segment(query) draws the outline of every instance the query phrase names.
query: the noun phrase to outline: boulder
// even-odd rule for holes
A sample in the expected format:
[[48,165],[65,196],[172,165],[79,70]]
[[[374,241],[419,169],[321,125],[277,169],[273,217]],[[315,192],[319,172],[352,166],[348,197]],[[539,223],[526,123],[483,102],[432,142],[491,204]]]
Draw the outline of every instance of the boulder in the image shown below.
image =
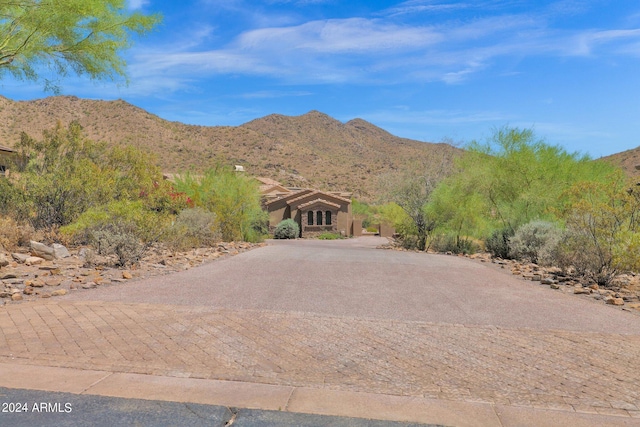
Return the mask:
[[30,241],[30,245],[31,255],[37,257],[42,258],[46,260],[52,260],[55,258],[53,248],[46,245],[42,243],[34,241]]
[[612,305],[624,305],[624,300],[621,298],[607,297],[605,300],[606,303]]
[[22,264],[26,262],[26,261],[29,257],[29,255],[17,253],[12,253],[11,255],[13,259],[17,262]]
[[26,280],[25,282],[25,286],[29,287],[40,288],[44,287],[45,285],[43,281],[39,279],[34,279],[30,280]]
[[39,242],[34,241],[30,241],[31,255],[39,257],[51,261],[51,260],[64,258],[70,256],[69,252],[65,246],[58,244],[53,244],[51,247]]
[[52,246],[55,259],[59,259],[66,258],[71,256],[67,248],[64,246],[60,244],[54,243]]
[[52,286],[50,287],[58,286],[62,283],[63,279],[59,277],[49,277],[44,280],[44,284],[47,286]]
[[41,257],[35,256],[29,256],[25,261],[25,265],[29,266],[34,265],[40,264],[45,261],[45,259]]
[[5,254],[4,253],[0,253],[0,268],[9,265],[9,260]]

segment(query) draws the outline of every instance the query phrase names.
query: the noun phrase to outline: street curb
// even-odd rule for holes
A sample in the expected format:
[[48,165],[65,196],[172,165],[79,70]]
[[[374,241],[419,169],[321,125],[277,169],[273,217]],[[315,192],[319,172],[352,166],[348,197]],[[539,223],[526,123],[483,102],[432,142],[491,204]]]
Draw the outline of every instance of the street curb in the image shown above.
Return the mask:
[[450,401],[412,396],[401,396],[244,382],[171,377],[79,369],[0,363],[0,387],[137,399],[184,402],[254,409],[396,421],[435,424],[450,426],[497,427],[521,426],[526,427],[559,427],[640,426],[640,418],[636,418],[494,404],[485,402]]

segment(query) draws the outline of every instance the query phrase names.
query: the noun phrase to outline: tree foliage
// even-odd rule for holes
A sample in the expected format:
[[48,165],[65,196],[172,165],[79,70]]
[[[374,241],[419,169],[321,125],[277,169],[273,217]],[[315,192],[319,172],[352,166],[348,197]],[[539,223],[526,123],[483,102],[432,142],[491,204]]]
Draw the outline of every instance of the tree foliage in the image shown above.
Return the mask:
[[[125,76],[125,61],[120,55],[123,50],[131,46],[133,35],[141,35],[152,29],[161,19],[158,15],[145,15],[128,11],[125,0],[13,0],[0,2],[0,78],[6,72],[19,79],[40,80],[43,66],[49,66],[57,76],[66,76],[70,70],[79,75],[87,75],[92,79],[112,79]],[[56,89],[56,85],[45,79],[45,85],[50,89]]]
[[67,128],[59,124],[53,129],[43,132],[42,140],[37,140],[23,133],[17,148],[18,153],[15,178],[12,178],[14,212],[20,219],[30,221],[35,228],[48,228],[67,225],[73,222],[84,212],[116,200],[141,200],[149,210],[158,212],[166,210],[174,212],[182,207],[184,200],[173,200],[167,183],[163,182],[159,168],[153,164],[153,157],[141,152],[133,147],[108,147],[104,144],[93,142],[85,137],[79,124],[72,122]]
[[177,177],[175,184],[177,190],[186,194],[195,206],[201,207],[215,214],[219,231],[223,239],[228,241],[239,240],[255,241],[260,239],[266,230],[267,217],[260,204],[260,194],[257,181],[243,175],[234,172],[227,168],[218,167],[207,170],[202,176],[195,176],[189,172]]
[[450,172],[450,166],[453,160],[453,152],[444,151],[439,162],[435,162],[430,165],[425,165],[421,168],[413,167],[407,170],[422,170],[419,174],[410,173],[382,176],[379,181],[384,193],[381,201],[394,203],[402,208],[410,220],[410,224],[404,224],[405,229],[416,236],[416,245],[419,250],[425,250],[427,246],[427,239],[436,226],[436,217],[431,215],[427,208],[427,204],[431,199],[433,191]]
[[472,142],[457,164],[457,173],[446,180],[434,192],[430,208],[436,216],[442,219],[442,225],[447,229],[486,238],[493,230],[506,228],[514,232],[522,225],[536,219],[555,219],[554,210],[561,209],[566,202],[562,194],[574,184],[580,182],[606,182],[614,168],[606,163],[594,162],[587,156],[567,152],[559,146],[550,145],[537,138],[532,130],[513,128],[497,129],[492,138],[484,144]]
[[608,284],[611,278],[621,271],[640,271],[640,258],[638,254],[640,247],[640,191],[637,185],[630,185],[621,173],[612,176],[610,180],[604,183],[590,182],[577,183],[565,193],[567,204],[560,213],[566,224],[567,237],[561,246],[563,250],[563,264],[575,267],[579,272],[590,276],[600,284]]

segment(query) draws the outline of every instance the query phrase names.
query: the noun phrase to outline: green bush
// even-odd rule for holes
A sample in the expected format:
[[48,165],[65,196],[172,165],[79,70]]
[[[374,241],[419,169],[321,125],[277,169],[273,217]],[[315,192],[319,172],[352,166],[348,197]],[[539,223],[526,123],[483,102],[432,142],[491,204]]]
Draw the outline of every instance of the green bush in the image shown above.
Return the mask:
[[137,235],[137,229],[135,224],[121,221],[117,221],[112,223],[104,224],[95,227],[90,230],[90,240],[92,244],[96,246],[98,253],[104,255],[110,255],[115,254],[117,258],[116,266],[124,266],[137,263],[143,257],[148,247],[141,242]]
[[280,222],[276,227],[274,233],[274,237],[277,239],[294,239],[298,237],[300,230],[298,224],[292,219],[287,219]]
[[72,224],[61,228],[60,232],[77,243],[93,245],[101,255],[116,255],[118,259],[117,265],[125,265],[137,262],[151,245],[167,235],[171,218],[171,215],[150,210],[142,200],[133,201],[123,200],[87,210]]
[[0,215],[14,215],[16,214],[15,210],[18,199],[18,193],[15,187],[11,183],[8,179],[2,178],[0,176]]
[[338,233],[326,232],[319,235],[318,234],[318,239],[325,240],[329,240],[344,239],[345,237]]
[[73,121],[66,129],[60,125],[51,130],[43,132],[42,140],[38,141],[23,133],[17,149],[15,168],[18,173],[12,179],[12,199],[15,203],[13,211],[18,218],[29,222],[37,229],[50,229],[71,224],[87,210],[118,200],[136,200],[157,193],[159,189],[169,191],[165,183],[163,186],[161,172],[152,162],[152,157],[134,147],[108,147],[104,144],[92,142],[83,135],[82,127]]
[[152,243],[159,240],[166,232],[173,216],[162,214],[147,208],[142,200],[133,201],[124,200],[107,203],[108,204],[87,210],[73,223],[60,229],[62,234],[71,238],[79,244],[87,243],[93,230],[101,228],[105,225],[113,223],[129,224],[135,228],[135,233],[140,240],[146,243]]
[[552,265],[557,262],[558,252],[558,247],[563,237],[563,231],[553,223],[546,221],[538,220],[534,220],[520,227],[509,241],[509,255],[516,259],[536,263],[543,265]]
[[431,242],[431,248],[438,252],[446,253],[450,252],[456,254],[472,254],[478,252],[480,249],[479,245],[474,241],[468,238],[457,236],[453,234],[436,235]]
[[485,244],[487,251],[489,251],[493,257],[505,259],[510,259],[509,248],[509,242],[511,237],[513,237],[514,233],[511,228],[501,228],[503,229],[494,230],[488,239],[487,237]]

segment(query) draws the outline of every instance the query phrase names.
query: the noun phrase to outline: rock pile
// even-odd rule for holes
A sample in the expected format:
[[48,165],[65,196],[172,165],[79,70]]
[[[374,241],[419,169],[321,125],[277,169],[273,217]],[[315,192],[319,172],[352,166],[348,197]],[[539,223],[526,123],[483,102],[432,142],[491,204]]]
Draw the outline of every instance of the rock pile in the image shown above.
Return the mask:
[[61,296],[71,292],[78,291],[125,282],[129,280],[144,278],[185,270],[217,259],[235,255],[266,244],[254,244],[241,242],[219,243],[216,247],[200,248],[184,252],[172,252],[161,246],[152,247],[142,261],[127,269],[114,268],[114,258],[98,256],[88,248],[80,248],[69,250],[61,245],[48,246],[38,242],[31,242],[28,252],[22,251],[9,254],[0,251],[0,305],[13,301],[24,301]]

